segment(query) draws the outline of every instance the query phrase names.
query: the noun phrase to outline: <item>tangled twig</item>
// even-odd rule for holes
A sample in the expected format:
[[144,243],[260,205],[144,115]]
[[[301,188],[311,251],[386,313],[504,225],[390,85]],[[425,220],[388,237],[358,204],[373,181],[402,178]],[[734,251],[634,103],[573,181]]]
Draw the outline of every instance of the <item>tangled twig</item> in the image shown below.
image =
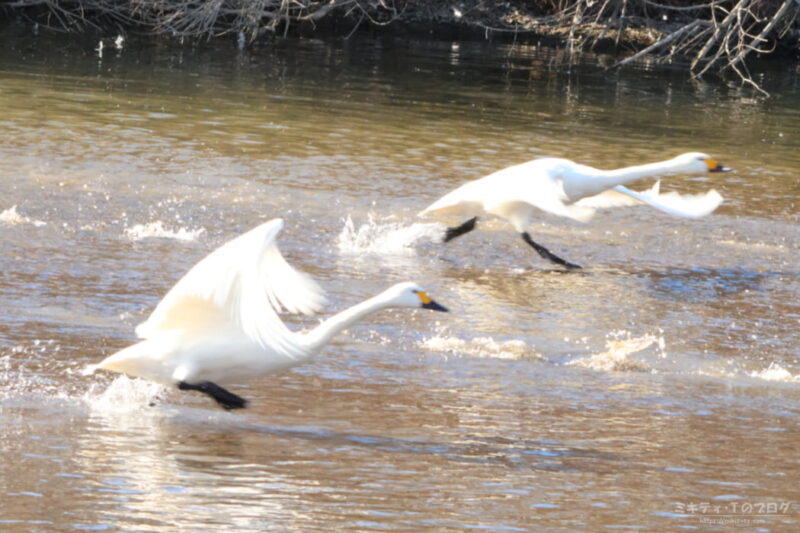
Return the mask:
[[71,32],[89,24],[106,28],[108,20],[117,25],[142,28],[171,35],[201,37],[236,33],[252,41],[265,33],[288,33],[291,27],[310,25],[315,28],[322,20],[339,18],[348,20],[353,32],[363,22],[375,27],[400,21],[412,27],[423,12],[432,13],[428,20],[442,21],[490,32],[552,36],[564,40],[573,61],[582,49],[599,46],[634,46],[638,51],[615,65],[621,67],[647,55],[664,61],[679,55],[688,58],[690,73],[698,78],[711,71],[733,71],[744,81],[755,86],[748,73],[746,61],[750,56],[770,53],[784,38],[798,48],[800,0],[694,0],[690,5],[682,0],[509,0],[495,3],[482,0],[12,0],[0,0],[0,5],[38,15],[38,20]]

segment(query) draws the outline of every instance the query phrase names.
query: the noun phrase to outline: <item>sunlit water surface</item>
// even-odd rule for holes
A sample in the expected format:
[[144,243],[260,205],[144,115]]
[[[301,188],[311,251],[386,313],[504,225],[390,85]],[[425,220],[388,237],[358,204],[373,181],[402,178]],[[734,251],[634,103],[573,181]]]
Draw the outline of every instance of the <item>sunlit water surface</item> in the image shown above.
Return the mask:
[[[415,41],[276,41],[238,52],[232,44],[180,48],[127,41],[121,50],[59,38],[6,35],[0,48],[0,407],[0,529],[7,531],[93,530],[108,531],[464,531],[729,529],[733,524],[770,532],[800,529],[800,350],[798,194],[800,190],[800,84],[797,75],[778,70],[755,73],[774,97],[764,101],[736,84],[687,81],[682,73],[640,65],[620,73],[602,69],[609,60],[593,57],[571,70],[557,53],[529,46]],[[390,311],[372,316],[335,340],[316,360],[282,375],[230,386],[252,402],[247,410],[226,414],[206,398],[108,374],[83,377],[80,369],[133,342],[133,329],[189,266],[221,243],[267,219],[285,217],[280,247],[294,265],[314,275],[330,293],[330,313],[369,297],[395,281],[415,279],[452,312]],[[643,207],[602,212],[588,225],[544,215],[530,228],[535,239],[586,269],[568,275],[544,262],[499,220],[443,246],[441,221],[419,219],[416,213],[451,187],[503,167],[547,154],[608,168],[659,160],[691,149],[711,153],[737,173],[667,180],[661,187],[688,193],[717,189],[727,200],[712,216],[699,220],[676,219]],[[284,317],[293,328],[311,327],[317,319]]]

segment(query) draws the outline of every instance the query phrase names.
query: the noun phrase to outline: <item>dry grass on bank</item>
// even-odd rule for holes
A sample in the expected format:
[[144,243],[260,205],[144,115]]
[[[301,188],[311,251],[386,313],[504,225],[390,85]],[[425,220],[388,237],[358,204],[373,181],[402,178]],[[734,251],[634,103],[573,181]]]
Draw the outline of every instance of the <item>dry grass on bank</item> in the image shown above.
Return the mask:
[[800,0],[399,0],[13,0],[0,3],[10,12],[22,13],[39,23],[75,31],[94,26],[104,30],[137,29],[176,36],[213,37],[231,33],[239,34],[244,41],[256,39],[266,34],[310,33],[322,29],[347,36],[359,28],[402,28],[406,32],[434,30],[438,28],[495,36],[507,35],[516,39],[547,38],[563,44],[573,52],[597,47],[635,50],[635,54],[618,64],[622,65],[647,54],[662,60],[685,59],[693,76],[701,76],[710,71],[732,71],[751,84],[745,60],[751,57],[771,53],[777,48],[793,53],[795,62],[800,51]]

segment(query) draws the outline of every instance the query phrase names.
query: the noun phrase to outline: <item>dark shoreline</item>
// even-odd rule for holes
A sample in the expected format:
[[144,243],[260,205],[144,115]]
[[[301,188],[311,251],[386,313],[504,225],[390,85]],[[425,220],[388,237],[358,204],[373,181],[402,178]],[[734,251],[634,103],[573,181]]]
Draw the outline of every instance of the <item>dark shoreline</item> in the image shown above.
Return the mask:
[[[481,40],[560,47],[576,57],[582,52],[612,53],[620,58],[618,65],[642,56],[683,65],[692,76],[729,72],[756,87],[750,78],[748,67],[764,60],[785,62],[789,66],[800,65],[800,3],[793,0],[765,0],[756,7],[751,0],[724,1],[714,6],[699,0],[689,8],[675,0],[630,2],[640,7],[625,11],[627,3],[578,1],[570,2],[509,0],[505,2],[426,0],[299,0],[297,11],[284,10],[281,0],[265,0],[259,3],[198,2],[190,8],[165,0],[146,0],[112,3],[89,0],[74,3],[45,0],[37,4],[0,3],[0,23],[46,27],[97,39],[136,33],[179,38],[174,41],[236,39],[241,47],[278,36],[346,38],[354,34],[446,40]],[[226,7],[211,13],[201,11],[212,5]],[[258,12],[248,12],[249,6],[260,5]],[[738,9],[739,22],[729,20]]]

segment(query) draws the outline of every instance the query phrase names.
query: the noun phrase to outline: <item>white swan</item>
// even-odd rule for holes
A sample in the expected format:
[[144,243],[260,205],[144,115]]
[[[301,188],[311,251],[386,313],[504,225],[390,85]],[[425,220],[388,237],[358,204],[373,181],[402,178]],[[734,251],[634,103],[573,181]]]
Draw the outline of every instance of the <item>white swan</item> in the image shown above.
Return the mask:
[[492,215],[507,220],[542,257],[570,268],[581,268],[564,260],[533,241],[526,230],[532,221],[537,208],[550,213],[586,222],[593,215],[596,208],[628,205],[643,203],[673,215],[687,217],[700,217],[711,213],[723,200],[715,190],[699,195],[660,194],[658,183],[651,189],[640,194],[621,185],[642,178],[675,174],[698,174],[730,171],[705,154],[693,152],[680,155],[670,160],[612,170],[601,170],[564,159],[552,158],[539,159],[506,168],[474,181],[469,182],[447,194],[422,211],[420,215],[436,212],[456,211],[471,218],[459,226],[448,228],[444,242],[473,230],[479,215]]
[[223,245],[196,264],[166,295],[147,320],[136,328],[137,336],[143,340],[112,355],[97,364],[86,367],[85,374],[104,369],[127,374],[167,385],[177,385],[180,390],[197,390],[209,395],[227,410],[246,406],[245,400],[223,388],[220,384],[241,382],[283,370],[309,360],[336,334],[366,315],[386,307],[418,307],[440,311],[448,310],[430,299],[422,288],[411,282],[396,284],[382,293],[334,316],[306,334],[294,333],[284,325],[277,313],[280,309],[312,315],[326,302],[321,288],[308,276],[297,271],[286,262],[277,247],[276,238],[283,225],[283,220],[276,219],[263,224]]

